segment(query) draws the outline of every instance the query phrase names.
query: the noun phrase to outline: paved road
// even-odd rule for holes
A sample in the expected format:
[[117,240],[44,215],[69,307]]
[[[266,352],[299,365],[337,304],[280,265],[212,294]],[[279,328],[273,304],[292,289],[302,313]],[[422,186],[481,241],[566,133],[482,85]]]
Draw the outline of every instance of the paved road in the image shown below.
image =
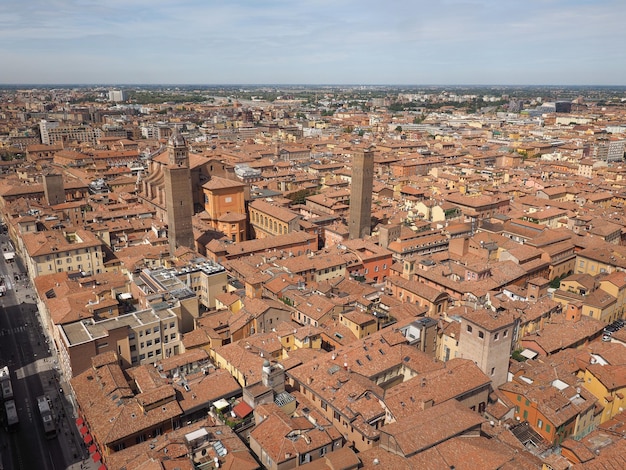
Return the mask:
[[[54,351],[49,348],[49,343],[41,327],[33,292],[28,283],[23,266],[18,258],[12,263],[8,263],[0,256],[0,274],[9,288],[6,294],[0,298],[0,366],[9,364],[16,405],[20,423],[15,432],[0,431],[2,459],[5,469],[19,469],[64,470],[82,461],[87,452],[74,423],[73,409],[66,392],[61,393],[59,389],[69,390],[57,372]],[[57,428],[57,436],[51,439],[45,438],[37,407],[36,397],[45,394],[50,398]],[[0,246],[6,247],[7,235],[0,235]]]

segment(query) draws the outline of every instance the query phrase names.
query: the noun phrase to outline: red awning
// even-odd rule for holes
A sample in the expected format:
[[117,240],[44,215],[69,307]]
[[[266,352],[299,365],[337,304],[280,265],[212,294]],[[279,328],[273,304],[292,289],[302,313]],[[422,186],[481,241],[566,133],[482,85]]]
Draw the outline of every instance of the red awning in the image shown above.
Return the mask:
[[240,418],[243,418],[249,415],[253,410],[248,404],[242,401],[238,404],[232,409],[236,416]]
[[80,429],[81,436],[82,434],[83,436],[87,434],[88,432],[88,428],[86,426],[82,426]]
[[93,440],[91,435],[90,434],[86,434],[83,439],[85,443],[86,444],[90,444]]
[[78,426],[82,426],[84,423],[83,419],[79,417],[79,418],[76,419],[76,425]]
[[100,470],[107,470],[107,467],[103,464],[97,469]]
[[101,460],[101,456],[99,452],[95,452],[92,456],[92,458],[94,462],[97,462]]
[[89,448],[89,450],[88,448],[90,454],[92,454],[97,451],[97,446],[94,444],[92,444]]

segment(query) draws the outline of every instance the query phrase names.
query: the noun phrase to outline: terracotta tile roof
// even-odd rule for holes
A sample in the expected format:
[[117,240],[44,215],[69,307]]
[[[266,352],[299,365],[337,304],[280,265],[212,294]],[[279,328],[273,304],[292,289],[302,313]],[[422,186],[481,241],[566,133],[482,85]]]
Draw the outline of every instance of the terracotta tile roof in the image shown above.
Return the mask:
[[[115,364],[101,367],[97,369],[90,369],[73,378],[71,382],[77,402],[95,440],[101,445],[112,445],[117,442],[140,432],[157,426],[181,415],[183,410],[174,399],[174,389],[170,386],[163,386],[145,394],[134,395],[129,387],[119,366]],[[161,398],[166,400],[169,396],[171,400],[151,409],[142,407],[142,403],[146,406]]]
[[75,229],[76,235],[80,238],[75,242],[69,242],[62,231],[48,231],[22,234],[22,239],[29,256],[34,257],[56,253],[64,253],[70,251],[92,247],[101,247],[103,244],[94,234],[83,229]]
[[222,178],[218,176],[211,176],[211,179],[202,185],[203,188],[213,190],[227,189],[236,188],[242,188],[246,185],[240,181],[231,180],[226,178]]
[[387,282],[398,286],[422,298],[431,302],[435,302],[441,297],[445,298],[447,295],[440,290],[419,282],[410,281],[400,276],[391,275],[387,277]]
[[528,452],[513,448],[498,440],[477,436],[471,437],[459,436],[437,445],[436,449],[439,454],[449,466],[460,469],[467,468],[486,470],[534,470],[542,467],[542,461]]
[[391,453],[377,446],[359,453],[358,456],[361,463],[360,470],[414,470],[417,468],[428,470],[449,470],[449,464],[448,466],[440,455],[433,449],[424,452],[416,455],[417,458],[423,456],[423,460],[419,460],[415,462],[401,455]]
[[[405,416],[402,420],[388,424],[381,428],[381,433],[392,438],[399,452],[406,457],[409,457],[450,439],[455,436],[479,429],[481,424],[485,419],[475,412],[470,410],[453,399],[441,404],[427,408],[420,412]],[[382,443],[386,440],[381,438]]]
[[579,388],[579,391],[570,386],[560,389],[555,385],[538,382],[529,383],[521,381],[513,381],[501,385],[500,390],[520,395],[534,403],[539,411],[556,427],[566,424],[580,414],[586,412],[589,408],[594,407],[597,401],[595,397],[584,388]]
[[274,405],[266,408],[273,411],[267,417],[250,432],[250,439],[256,441],[263,451],[268,454],[273,462],[279,465],[305,454],[317,451],[322,447],[332,445],[333,440],[323,427],[317,427],[303,417],[290,417]]
[[491,381],[478,367],[472,360],[454,358],[445,363],[438,363],[440,367],[436,370],[419,374],[404,382],[385,391],[384,401],[392,415],[398,420],[405,416],[422,411],[426,403],[431,401],[436,405],[455,398],[460,397],[468,392],[481,388],[488,387]]
[[259,199],[256,199],[250,203],[250,208],[255,209],[259,211],[270,215],[284,222],[289,222],[301,216],[292,211]]
[[260,356],[257,350],[253,351],[251,347],[245,348],[250,345],[244,340],[241,340],[227,345],[221,346],[215,349],[216,354],[220,356],[234,369],[240,372],[245,379],[245,383],[248,385],[254,384],[261,381],[261,372],[263,363],[266,359]]
[[535,333],[525,336],[520,340],[536,343],[545,351],[549,354],[565,349],[584,340],[598,335],[604,329],[605,323],[587,316],[583,316],[578,322],[567,321],[564,314],[552,316],[549,322],[545,323],[543,328],[539,334]]
[[185,377],[186,388],[181,380],[175,381],[173,385],[176,392],[178,402],[183,412],[187,414],[203,408],[208,410],[211,406],[213,402],[223,398],[228,399],[236,396],[241,395],[242,391],[240,386],[234,378],[224,369],[207,369],[207,374],[200,372],[194,375],[189,375]]
[[204,419],[144,442],[131,446],[107,456],[106,466],[112,469],[145,470],[156,464],[158,470],[192,470],[196,468],[189,457],[191,449],[184,437],[195,431],[203,429],[207,432],[208,443],[206,461],[212,461],[216,455],[211,443],[219,440],[227,451],[226,455],[220,457],[220,468],[232,470],[255,470],[261,468],[254,459],[245,445],[232,430],[229,426],[217,425],[210,420]]

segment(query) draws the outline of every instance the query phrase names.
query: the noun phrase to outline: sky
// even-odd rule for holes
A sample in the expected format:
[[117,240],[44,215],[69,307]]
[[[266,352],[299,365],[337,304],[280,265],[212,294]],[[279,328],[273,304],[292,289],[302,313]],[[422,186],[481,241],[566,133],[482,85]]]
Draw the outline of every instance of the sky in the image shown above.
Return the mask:
[[626,85],[626,1],[618,0],[212,0],[0,0],[0,84],[270,84],[521,85]]

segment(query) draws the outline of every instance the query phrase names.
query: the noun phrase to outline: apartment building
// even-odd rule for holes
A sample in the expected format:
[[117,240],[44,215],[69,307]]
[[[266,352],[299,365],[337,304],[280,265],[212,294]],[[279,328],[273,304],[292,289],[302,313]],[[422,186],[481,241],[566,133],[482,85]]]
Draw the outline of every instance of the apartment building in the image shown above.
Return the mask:
[[182,283],[196,294],[201,305],[207,309],[214,309],[217,305],[217,297],[227,291],[228,276],[224,267],[216,262],[202,258],[196,258],[194,261],[173,270],[176,276]]
[[159,310],[149,309],[130,313],[99,321],[92,318],[58,326],[59,332],[58,350],[60,367],[66,377],[71,377],[81,374],[91,366],[91,357],[107,352],[113,352],[119,356],[119,364],[125,368],[147,363],[152,363],[182,352],[182,347],[178,316],[173,308],[164,308]]
[[131,293],[132,297],[136,303],[137,308],[144,309],[153,309],[157,310],[171,308],[177,314],[181,334],[194,330],[196,320],[200,317],[200,308],[199,297],[193,290],[180,280],[176,269],[160,268],[152,270],[147,268],[132,276]]
[[547,381],[520,376],[512,381],[501,385],[500,389],[504,394],[515,406],[515,418],[519,421],[526,421],[542,437],[552,445],[558,445],[564,440],[569,437],[579,438],[589,432],[597,423],[596,405],[598,400],[588,391],[581,387],[574,387],[569,382],[576,379],[563,380],[554,376]]
[[30,273],[33,277],[65,271],[75,271],[93,273],[102,273],[104,268],[102,242],[92,233],[83,229],[75,229],[71,231],[48,231],[23,234],[22,239],[24,251],[24,260]]
[[258,199],[249,204],[250,224],[256,238],[264,238],[287,234],[294,232],[299,230],[299,222],[301,218],[298,214],[290,210],[263,200]]

